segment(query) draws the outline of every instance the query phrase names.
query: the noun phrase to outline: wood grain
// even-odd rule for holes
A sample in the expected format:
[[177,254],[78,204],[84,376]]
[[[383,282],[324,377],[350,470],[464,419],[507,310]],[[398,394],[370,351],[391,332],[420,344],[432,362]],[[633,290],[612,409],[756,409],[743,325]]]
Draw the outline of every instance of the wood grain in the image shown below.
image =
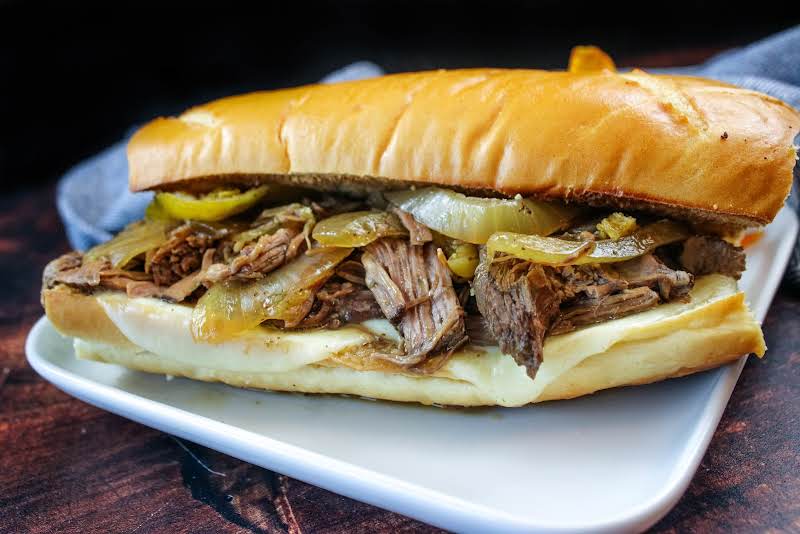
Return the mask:
[[[71,398],[41,379],[25,362],[23,347],[27,332],[42,312],[38,300],[40,273],[47,260],[69,249],[54,206],[54,188],[50,186],[13,194],[0,200],[0,281],[4,296],[0,305],[0,533],[215,532],[433,532],[437,529],[393,513],[363,504],[120,418]],[[800,299],[781,289],[764,324],[769,351],[766,360],[750,359],[696,477],[675,509],[653,529],[657,532],[723,532],[800,531],[800,310]]]

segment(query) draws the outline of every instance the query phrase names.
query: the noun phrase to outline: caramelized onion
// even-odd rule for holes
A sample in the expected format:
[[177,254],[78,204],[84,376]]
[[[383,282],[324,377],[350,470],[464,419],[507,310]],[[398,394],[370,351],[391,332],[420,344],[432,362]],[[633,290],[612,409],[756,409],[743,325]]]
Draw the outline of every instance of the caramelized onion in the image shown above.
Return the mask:
[[603,263],[624,261],[638,257],[651,252],[658,247],[687,239],[691,235],[685,226],[668,220],[661,220],[643,227],[628,235],[616,240],[604,240],[596,241],[593,251],[574,263],[580,264],[589,263]]
[[525,199],[519,196],[513,199],[503,199],[471,197],[449,190],[433,187],[423,189],[391,192],[385,194],[386,198],[403,210],[412,214],[416,220],[434,230],[450,237],[474,244],[484,244],[495,232],[510,232],[526,234],[548,235],[567,226],[570,220],[578,213],[577,209],[557,204]]
[[644,227],[629,235],[616,240],[582,241],[573,241],[564,239],[508,233],[498,233],[492,236],[487,244],[487,252],[493,259],[495,253],[499,252],[540,264],[557,266],[557,265],[603,263],[626,261],[651,252],[658,247],[686,239],[690,235],[684,226],[667,220],[662,220]]
[[374,211],[361,211],[338,214],[323,220],[316,224],[312,234],[313,238],[324,246],[343,247],[363,247],[380,238],[387,237],[408,237],[408,231],[397,216],[391,212],[372,210]]
[[487,243],[487,250],[490,258],[494,258],[495,252],[503,253],[539,264],[552,265],[564,265],[573,263],[582,256],[586,255],[593,249],[594,243],[590,241],[572,241],[556,238],[505,232],[498,232],[491,236]]
[[131,224],[110,240],[94,247],[88,251],[85,256],[87,260],[92,261],[105,258],[109,260],[113,268],[124,268],[134,257],[161,246],[167,239],[167,234],[172,225],[168,220],[145,220]]
[[192,334],[195,339],[215,343],[227,340],[242,332],[255,327],[266,320],[282,320],[290,324],[297,324],[308,312],[307,306],[317,287],[334,274],[336,267],[351,253],[353,249],[331,247],[315,249],[260,279],[246,282],[231,280],[212,286],[198,302],[193,311],[191,325]]
[[[172,218],[182,220],[213,221],[219,221],[240,213],[254,206],[266,195],[269,189],[266,185],[242,192],[236,189],[219,190],[198,197],[182,192],[166,192],[157,194],[154,201],[162,211]],[[152,208],[154,215],[157,208]]]

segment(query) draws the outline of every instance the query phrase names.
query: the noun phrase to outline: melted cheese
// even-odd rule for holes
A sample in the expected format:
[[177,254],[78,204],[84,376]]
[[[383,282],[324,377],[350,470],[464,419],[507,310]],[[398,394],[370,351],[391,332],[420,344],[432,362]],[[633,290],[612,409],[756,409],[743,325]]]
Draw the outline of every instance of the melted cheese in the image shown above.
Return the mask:
[[[134,347],[105,344],[84,339],[76,341],[76,352],[83,358],[119,363],[142,370],[269,389],[314,392],[347,393],[394,400],[461,405],[493,405],[516,406],[551,398],[565,398],[627,383],[642,383],[722,363],[750,351],[763,354],[764,347],[760,329],[747,309],[734,280],[721,276],[699,277],[688,301],[661,305],[652,310],[546,339],[544,358],[535,380],[531,380],[522,368],[496,347],[480,348],[468,347],[454,354],[445,367],[431,377],[374,371],[360,371],[321,363],[337,353],[362,348],[377,336],[398,340],[397,332],[388,321],[369,321],[361,327],[347,327],[336,330],[287,332],[260,327],[224,344],[194,342],[189,329],[191,308],[146,298],[131,299],[121,294],[107,294],[96,297],[111,320]],[[664,354],[677,354],[669,361]]]
[[121,332],[135,345],[155,354],[166,356],[176,361],[188,364],[239,372],[283,372],[300,368],[329,358],[332,354],[368,343],[374,338],[361,328],[348,327],[330,331],[317,330],[292,332],[260,327],[244,334],[233,340],[218,344],[198,342],[193,339],[190,329],[192,308],[149,298],[129,298],[122,293],[100,295],[98,299],[109,317]]

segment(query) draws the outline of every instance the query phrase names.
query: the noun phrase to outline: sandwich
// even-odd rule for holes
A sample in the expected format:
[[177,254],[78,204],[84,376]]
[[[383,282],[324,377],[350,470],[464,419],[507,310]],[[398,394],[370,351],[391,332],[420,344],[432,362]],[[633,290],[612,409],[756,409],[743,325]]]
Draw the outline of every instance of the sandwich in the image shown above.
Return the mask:
[[769,223],[782,206],[791,186],[800,116],[789,105],[763,94],[700,78],[616,71],[610,58],[593,46],[574,49],[567,71],[476,69],[406,73],[365,80],[254,93],[226,98],[145,125],[129,140],[129,188],[155,193],[145,215],[110,240],[83,253],[71,252],[48,263],[43,276],[42,303],[56,330],[74,339],[76,357],[147,372],[267,390],[351,395],[384,400],[463,406],[510,406],[577,397],[608,388],[649,383],[713,368],[750,353],[764,356],[763,334],[736,284],[747,262],[740,237]]

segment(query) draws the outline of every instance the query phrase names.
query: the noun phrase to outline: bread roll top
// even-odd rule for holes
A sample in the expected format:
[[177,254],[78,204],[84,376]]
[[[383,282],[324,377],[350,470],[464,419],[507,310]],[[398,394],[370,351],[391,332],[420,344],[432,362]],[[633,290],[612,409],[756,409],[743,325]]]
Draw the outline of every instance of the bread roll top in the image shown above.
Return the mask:
[[208,189],[224,184],[297,183],[321,189],[351,190],[408,188],[410,184],[435,184],[469,191],[527,195],[629,209],[642,209],[699,222],[710,222],[733,228],[765,224],[773,219],[789,192],[796,155],[793,141],[800,125],[800,116],[793,108],[767,95],[699,78],[604,71],[584,73],[491,69],[473,69],[400,74],[367,80],[255,93],[226,98],[189,110],[177,118],[158,118],[138,131],[129,144],[130,189]]

